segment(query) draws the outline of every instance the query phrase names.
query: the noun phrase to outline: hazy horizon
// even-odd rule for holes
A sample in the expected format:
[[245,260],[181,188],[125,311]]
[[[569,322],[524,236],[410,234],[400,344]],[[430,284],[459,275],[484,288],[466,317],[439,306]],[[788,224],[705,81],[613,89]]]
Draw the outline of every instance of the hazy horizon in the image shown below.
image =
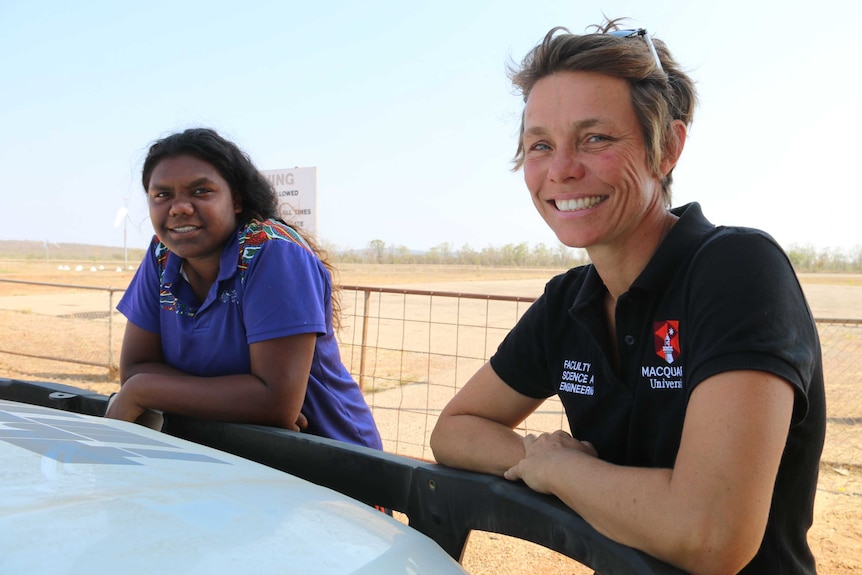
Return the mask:
[[[416,3],[394,1],[310,3],[212,0],[62,3],[0,2],[0,78],[0,195],[0,238],[143,248],[152,234],[140,180],[141,162],[151,141],[191,126],[211,126],[242,147],[261,170],[317,167],[317,237],[343,250],[363,249],[373,240],[425,251],[448,240],[454,248],[559,243],[535,209],[520,174],[510,171],[523,105],[507,79],[506,64],[519,61],[555,25],[581,34],[608,17],[630,17],[625,26],[642,27],[665,43],[696,83],[700,100],[682,157],[674,172],[674,206],[698,201],[711,223],[762,228],[784,246],[811,246],[819,250],[851,250],[861,242],[857,219],[862,207],[862,185],[852,172],[862,131],[862,74],[853,73],[856,54],[862,53],[862,36],[846,29],[862,18],[862,2],[825,0],[788,5],[777,0],[716,2],[611,0],[489,0]],[[129,215],[114,225],[123,207]]]
[[[833,253],[837,251],[845,255],[854,256],[862,252],[862,242],[853,246],[846,247],[828,246],[822,248],[810,245],[796,244],[781,246],[786,252],[794,249],[813,250],[817,253]],[[147,246],[130,246],[73,242],[48,242],[48,249],[50,253],[51,247],[76,246],[116,250],[136,251],[141,252],[145,250]],[[8,240],[0,239],[0,254],[5,253],[5,246],[16,243],[33,244],[30,253],[41,252],[45,249],[45,242],[37,240]],[[468,245],[472,249],[479,252],[487,248],[497,248],[524,243],[528,243],[529,249],[535,249],[541,242],[532,244],[528,242],[513,242],[508,244],[478,246]],[[430,249],[421,250],[398,244],[384,242],[387,248],[406,248],[410,253],[423,254],[429,253]],[[338,252],[354,252],[368,250],[371,246],[367,245],[363,247],[347,248],[335,246]],[[460,252],[466,245],[457,246],[450,243],[451,252]],[[555,244],[543,244],[547,247],[554,248],[563,245],[558,242]],[[323,244],[323,248],[332,249],[331,245]],[[582,250],[580,248],[565,248],[574,251]],[[442,243],[430,248],[439,247]]]

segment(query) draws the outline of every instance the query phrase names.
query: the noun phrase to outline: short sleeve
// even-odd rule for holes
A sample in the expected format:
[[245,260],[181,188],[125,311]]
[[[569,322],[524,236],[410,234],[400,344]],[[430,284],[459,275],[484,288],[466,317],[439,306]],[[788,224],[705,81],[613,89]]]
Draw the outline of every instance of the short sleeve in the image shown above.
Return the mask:
[[330,307],[331,287],[329,273],[314,253],[297,243],[281,239],[271,239],[263,245],[250,264],[243,282],[243,319],[249,344],[276,338],[306,333],[315,333],[319,335],[326,333]]
[[802,419],[807,411],[807,391],[819,364],[819,343],[815,325],[800,285],[786,256],[770,237],[756,230],[737,229],[732,233],[709,242],[699,251],[691,268],[689,292],[691,300],[690,324],[684,336],[698,345],[688,345],[684,339],[680,344],[691,353],[686,359],[693,389],[699,382],[721,372],[735,370],[755,370],[766,371],[784,379],[795,387],[799,398],[794,409],[794,422]]
[[154,250],[155,240],[150,245],[139,267],[119,302],[117,308],[131,323],[147,331],[158,334],[160,333],[160,275]]
[[548,329],[546,325],[547,295],[543,294],[530,307],[503,340],[490,360],[491,366],[496,374],[510,387],[523,395],[534,398],[548,398],[557,392],[550,384],[550,375],[546,359],[544,339]]

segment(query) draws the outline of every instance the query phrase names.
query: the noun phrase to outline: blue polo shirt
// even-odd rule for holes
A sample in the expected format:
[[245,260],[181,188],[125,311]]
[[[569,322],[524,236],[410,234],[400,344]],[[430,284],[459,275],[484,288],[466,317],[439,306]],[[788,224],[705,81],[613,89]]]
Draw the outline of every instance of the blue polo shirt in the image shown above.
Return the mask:
[[117,308],[136,326],[160,335],[165,363],[188,374],[206,377],[247,373],[251,371],[249,344],[297,334],[316,333],[317,338],[303,411],[309,421],[307,432],[374,448],[383,448],[378,431],[360,389],[342,363],[332,324],[331,283],[328,271],[316,255],[284,224],[268,220],[263,222],[255,221],[239,228],[222,251],[219,275],[203,302],[199,301],[181,272],[182,260],[155,238]]

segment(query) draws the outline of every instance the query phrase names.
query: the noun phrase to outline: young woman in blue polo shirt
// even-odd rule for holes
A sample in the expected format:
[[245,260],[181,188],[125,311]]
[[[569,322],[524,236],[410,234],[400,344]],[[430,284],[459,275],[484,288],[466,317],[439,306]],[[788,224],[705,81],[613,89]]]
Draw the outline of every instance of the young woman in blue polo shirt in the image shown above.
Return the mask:
[[155,236],[136,274],[117,307],[128,319],[120,360],[121,389],[110,404],[106,416],[133,422],[148,409],[216,420],[263,424],[304,431],[369,447],[381,448],[380,436],[361,392],[342,363],[334,333],[338,309],[333,310],[331,274],[315,245],[277,217],[277,200],[269,183],[237,146],[208,129],[191,129],[165,137],[151,146],[141,174]]

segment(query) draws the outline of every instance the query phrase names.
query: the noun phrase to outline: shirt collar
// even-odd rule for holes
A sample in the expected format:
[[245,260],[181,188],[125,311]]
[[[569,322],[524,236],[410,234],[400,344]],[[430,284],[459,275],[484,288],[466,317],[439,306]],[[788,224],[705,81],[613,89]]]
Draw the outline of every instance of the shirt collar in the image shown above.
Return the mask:
[[[237,273],[237,269],[239,254],[239,239],[244,229],[244,225],[240,225],[231,235],[224,247],[220,256],[219,273],[216,280],[216,283],[229,279]],[[170,285],[175,283],[179,277],[182,264],[184,260],[169,250],[163,278],[162,285]]]
[[650,291],[661,291],[670,283],[676,272],[693,254],[701,244],[704,237],[708,235],[716,227],[703,216],[699,203],[693,202],[671,210],[679,219],[662,241],[644,269],[630,287]]
[[[703,238],[716,227],[704,217],[699,203],[693,202],[671,210],[679,219],[659,245],[645,268],[632,284],[629,291],[633,289],[660,292],[668,285],[681,265],[691,256],[701,243]],[[593,265],[589,264],[586,270],[586,276],[576,296],[571,308],[572,312],[591,306],[600,305],[606,291],[603,281]]]
[[225,245],[221,254],[219,271],[217,282],[227,280],[239,272],[237,268],[240,255],[239,252],[239,243],[240,237],[246,227],[241,224],[234,231]]

